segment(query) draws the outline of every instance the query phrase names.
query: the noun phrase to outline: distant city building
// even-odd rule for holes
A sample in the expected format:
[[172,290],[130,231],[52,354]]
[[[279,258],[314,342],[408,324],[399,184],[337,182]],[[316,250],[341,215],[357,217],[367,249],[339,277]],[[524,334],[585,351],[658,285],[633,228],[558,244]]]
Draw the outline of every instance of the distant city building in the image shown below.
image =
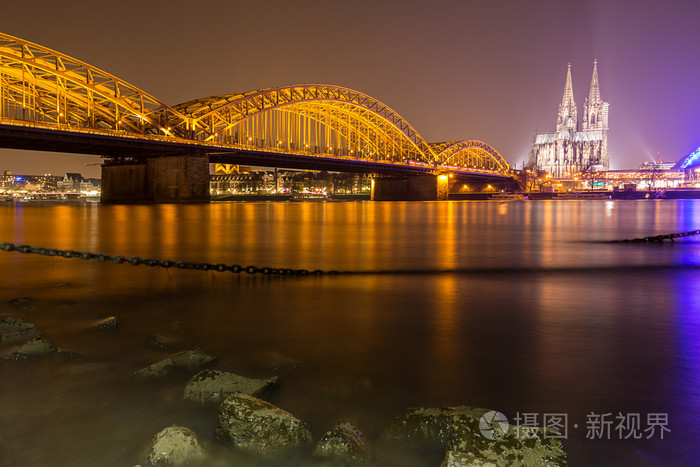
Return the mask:
[[535,134],[530,154],[529,161],[530,167],[545,171],[557,179],[581,172],[604,171],[609,170],[608,137],[608,113],[609,103],[602,100],[600,92],[597,67],[597,61],[594,61],[593,73],[588,98],[584,101],[582,126],[579,131],[577,108],[574,99],[570,63],[568,66],[564,94],[559,108],[555,132]]
[[70,192],[92,192],[99,191],[101,186],[101,179],[89,178],[85,178],[79,173],[66,173],[62,180],[57,181],[57,188],[59,191]]
[[245,173],[232,173],[228,174],[218,173],[210,175],[210,188],[213,195],[252,193],[300,193],[310,191],[320,191],[330,193],[356,193],[369,192],[372,178],[371,174],[337,173],[331,173],[324,171],[252,171]]
[[21,175],[13,174],[7,169],[1,177],[0,175],[0,190],[7,191],[52,191],[56,189],[58,183],[62,178],[58,176],[48,175]]
[[84,193],[99,192],[102,181],[98,178],[84,178],[80,173],[68,173],[63,177],[51,175],[18,175],[6,170],[3,175],[0,175],[0,191],[9,192],[63,192]]

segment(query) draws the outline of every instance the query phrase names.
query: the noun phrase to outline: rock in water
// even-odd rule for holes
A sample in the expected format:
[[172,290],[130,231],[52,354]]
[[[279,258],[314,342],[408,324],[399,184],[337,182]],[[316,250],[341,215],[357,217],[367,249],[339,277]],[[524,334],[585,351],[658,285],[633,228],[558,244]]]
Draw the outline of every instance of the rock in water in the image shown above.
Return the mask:
[[467,407],[444,407],[442,408],[410,408],[403,414],[393,419],[382,435],[383,439],[389,441],[397,441],[415,448],[423,446],[435,450],[442,450],[447,442],[453,418],[457,413],[471,409]]
[[410,448],[424,447],[436,450],[444,449],[456,452],[445,458],[446,465],[473,465],[458,463],[467,456],[474,456],[476,465],[543,466],[567,466],[566,452],[560,438],[556,432],[550,429],[517,427],[507,425],[495,427],[487,424],[480,428],[481,417],[492,411],[488,409],[463,406],[440,408],[412,408],[393,420],[382,435],[384,441],[397,442]]
[[33,300],[29,297],[19,297],[13,299],[9,301],[10,305],[20,307],[25,307],[29,305],[32,301]]
[[202,448],[196,434],[187,428],[173,425],[155,435],[148,450],[147,459],[151,466],[176,467],[187,465],[200,465],[199,462],[203,459],[204,455]]
[[159,350],[166,351],[173,351],[185,347],[182,342],[173,337],[157,335],[146,336],[145,342],[147,347]]
[[73,351],[57,348],[41,337],[37,337],[24,344],[15,351],[3,357],[4,359],[13,360],[22,360],[33,359],[43,357],[48,357],[58,361],[72,361],[82,359],[81,355]]
[[197,349],[180,352],[172,355],[167,358],[135,372],[132,377],[138,380],[149,380],[163,378],[169,376],[178,371],[191,372],[217,360],[216,358],[205,354]]
[[214,370],[204,370],[195,375],[188,383],[185,388],[184,395],[185,399],[191,400],[203,403],[210,402],[215,402],[219,403],[229,395],[236,393],[242,393],[258,397],[264,394],[277,383],[277,377],[263,380],[259,379],[252,379],[237,375],[232,373]]
[[267,402],[246,394],[234,394],[227,397],[220,405],[215,433],[233,447],[269,458],[283,458],[291,452],[308,444],[311,440],[311,434],[307,425],[287,412]]
[[9,317],[0,321],[0,343],[5,344],[19,344],[24,343],[36,337],[40,336],[40,332],[33,323],[27,322],[15,317]]
[[517,467],[542,466],[555,467],[563,467],[568,465],[567,455],[560,436],[556,431],[549,428],[535,427],[509,426],[502,422],[498,422],[499,427],[495,430],[493,418],[487,414],[488,409],[477,409],[464,413],[459,413],[454,416],[446,449],[450,451],[467,452],[473,455],[482,462],[489,462],[499,465],[507,465]]
[[43,338],[37,337],[28,342],[11,354],[4,358],[17,359],[23,359],[33,357],[46,356],[57,351],[56,347],[55,347]]
[[183,351],[170,356],[170,360],[174,363],[175,367],[179,369],[190,371],[196,370],[210,363],[215,362],[217,358],[208,355],[197,349]]
[[479,460],[471,454],[462,452],[452,451],[447,451],[440,467],[499,467],[498,465],[491,462]]
[[313,452],[313,457],[335,461],[343,465],[351,464],[349,465],[365,464],[370,461],[370,453],[365,440],[359,429],[347,422],[340,422],[330,430],[324,434],[317,444]]
[[8,317],[0,321],[0,332],[17,332],[24,331],[32,329],[36,329],[36,327],[33,323],[27,322],[15,317]]
[[105,318],[94,323],[89,327],[92,329],[116,329],[120,323],[118,318],[113,316]]

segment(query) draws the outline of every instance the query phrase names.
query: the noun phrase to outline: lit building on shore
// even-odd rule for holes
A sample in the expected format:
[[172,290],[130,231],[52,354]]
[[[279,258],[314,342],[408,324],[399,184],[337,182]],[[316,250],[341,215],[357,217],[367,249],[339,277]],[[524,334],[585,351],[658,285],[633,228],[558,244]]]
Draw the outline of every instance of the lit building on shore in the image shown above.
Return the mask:
[[565,89],[558,113],[555,132],[535,134],[529,157],[529,166],[534,169],[544,171],[556,178],[564,178],[578,173],[600,171],[607,171],[609,167],[608,138],[608,115],[609,103],[602,100],[598,78],[597,61],[595,61],[588,98],[584,101],[583,116],[580,131],[578,123],[578,111],[574,98],[570,63],[567,70]]

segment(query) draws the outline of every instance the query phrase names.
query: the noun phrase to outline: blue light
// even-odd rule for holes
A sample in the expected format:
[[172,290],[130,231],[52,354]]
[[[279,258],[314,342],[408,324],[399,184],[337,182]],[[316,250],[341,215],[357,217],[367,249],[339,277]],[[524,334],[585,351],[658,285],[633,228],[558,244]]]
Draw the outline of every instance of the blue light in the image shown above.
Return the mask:
[[687,156],[681,165],[680,169],[685,169],[687,168],[700,159],[700,147],[693,152]]

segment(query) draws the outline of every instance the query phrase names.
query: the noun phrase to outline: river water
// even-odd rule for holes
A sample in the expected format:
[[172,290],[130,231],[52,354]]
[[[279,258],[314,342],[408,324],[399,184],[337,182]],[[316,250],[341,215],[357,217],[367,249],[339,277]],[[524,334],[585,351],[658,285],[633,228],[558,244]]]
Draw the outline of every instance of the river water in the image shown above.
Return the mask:
[[[229,453],[214,437],[216,409],[196,407],[182,400],[183,379],[144,385],[129,381],[129,374],[168,355],[145,346],[146,335],[162,335],[219,357],[217,368],[255,377],[278,375],[282,384],[268,399],[308,423],[316,439],[339,420],[351,421],[374,440],[389,420],[411,406],[473,405],[502,411],[513,424],[519,417],[543,420],[546,414],[566,414],[570,465],[693,465],[700,456],[700,243],[692,238],[671,244],[618,244],[608,240],[700,229],[700,200],[570,201],[214,203],[207,205],[114,206],[102,205],[0,205],[0,242],[177,260],[293,268],[357,270],[412,270],[416,273],[317,277],[281,277],[154,268],[0,252],[0,314],[33,321],[52,344],[84,354],[83,361],[65,363],[0,361],[0,465],[58,466],[137,465],[153,434],[174,423],[195,429],[224,464]],[[89,331],[90,323],[114,314],[121,321],[117,331]],[[392,465],[437,465],[441,459],[398,459]],[[9,300],[27,295],[31,306],[14,307]],[[596,423],[613,420],[609,433],[592,430]],[[638,432],[627,422],[639,416]]]

